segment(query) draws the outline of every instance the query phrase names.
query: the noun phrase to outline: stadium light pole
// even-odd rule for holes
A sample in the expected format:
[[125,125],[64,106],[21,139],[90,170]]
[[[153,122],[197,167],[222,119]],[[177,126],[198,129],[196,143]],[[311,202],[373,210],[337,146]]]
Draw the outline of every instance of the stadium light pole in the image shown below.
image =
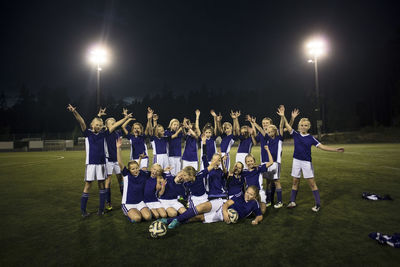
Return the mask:
[[89,60],[92,64],[96,66],[97,76],[97,108],[99,109],[101,105],[100,100],[100,74],[102,70],[101,66],[105,64],[107,61],[107,50],[100,46],[96,46],[89,51]]
[[321,116],[320,94],[319,89],[318,68],[318,60],[321,56],[325,54],[326,48],[325,43],[323,40],[319,39],[315,39],[310,41],[309,41],[306,46],[308,51],[308,54],[313,58],[308,60],[309,63],[314,63],[315,82],[316,100],[316,106],[315,110],[317,117],[317,127],[318,139],[322,138],[321,137],[321,130],[323,123]]

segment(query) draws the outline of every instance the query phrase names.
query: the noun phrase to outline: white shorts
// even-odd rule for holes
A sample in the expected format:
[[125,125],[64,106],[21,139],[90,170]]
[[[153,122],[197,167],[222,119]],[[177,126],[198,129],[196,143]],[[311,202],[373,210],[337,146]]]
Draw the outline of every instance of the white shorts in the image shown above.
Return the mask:
[[156,154],[153,159],[153,163],[155,163],[159,164],[162,168],[163,169],[164,169],[169,166],[169,162],[167,154]]
[[174,208],[177,212],[180,208],[184,208],[184,206],[176,199],[170,199],[168,200],[164,199],[160,199],[160,201],[162,205],[162,206],[166,211],[169,208]]
[[220,199],[215,199],[210,201],[210,202],[212,206],[211,211],[208,212],[204,214],[204,223],[211,223],[216,222],[223,221],[223,216],[222,207],[226,200],[219,198]]
[[197,206],[208,201],[208,196],[206,193],[201,196],[191,196],[190,199],[195,207],[196,206]]
[[[140,166],[139,167],[140,169],[147,168],[148,168],[148,158],[142,158],[140,162]],[[139,163],[139,159],[132,159],[135,161]]]
[[300,178],[302,173],[304,178],[308,179],[309,178],[314,178],[314,172],[312,163],[308,161],[299,160],[294,158],[293,161],[292,167],[292,171],[291,175],[296,178]]
[[143,208],[147,208],[146,204],[142,201],[137,204],[121,204],[122,209],[125,215],[127,216],[128,212],[132,209],[136,209],[140,212]]
[[236,155],[236,159],[235,163],[237,162],[241,162],[244,166],[245,169],[247,169],[247,166],[245,162],[245,159],[248,154],[246,153],[237,153]]
[[261,201],[259,202],[266,203],[266,194],[264,190],[265,189],[260,189],[259,191],[260,199]]
[[182,160],[182,169],[188,166],[192,166],[197,172],[198,169],[198,161],[188,161]]
[[163,208],[163,207],[161,203],[162,202],[157,201],[155,202],[146,202],[145,205],[150,209],[154,209]]
[[171,173],[174,177],[181,169],[182,164],[181,161],[181,157],[170,157],[168,158],[169,164],[169,166],[172,167],[171,172]]
[[102,181],[106,179],[106,168],[105,164],[87,164],[86,167],[85,173],[85,177],[84,181],[96,181],[94,180]]
[[281,164],[276,162],[275,162],[269,167],[268,167],[267,171],[263,176],[264,178],[272,180],[276,180],[280,178],[281,166]]
[[119,162],[111,162],[107,160],[109,159],[106,159],[106,164],[107,176],[111,176],[113,174],[120,174],[121,172],[120,167],[118,163]]

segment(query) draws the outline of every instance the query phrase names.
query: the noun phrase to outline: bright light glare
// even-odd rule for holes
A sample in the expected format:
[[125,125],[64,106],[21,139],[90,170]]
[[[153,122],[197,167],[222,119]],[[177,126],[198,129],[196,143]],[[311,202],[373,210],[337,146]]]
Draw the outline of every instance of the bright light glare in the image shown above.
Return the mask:
[[320,56],[325,54],[326,50],[326,46],[324,41],[322,40],[320,40],[316,39],[318,40],[313,40],[308,42],[306,45],[307,49],[309,54],[315,57],[320,57]]
[[107,52],[104,48],[100,47],[95,47],[89,51],[89,61],[94,64],[98,65],[102,65],[106,63],[107,63]]

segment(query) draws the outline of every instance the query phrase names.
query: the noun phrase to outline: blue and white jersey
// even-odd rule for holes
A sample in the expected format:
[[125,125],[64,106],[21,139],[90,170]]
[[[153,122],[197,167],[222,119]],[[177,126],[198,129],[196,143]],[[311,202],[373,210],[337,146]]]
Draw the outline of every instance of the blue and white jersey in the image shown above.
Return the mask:
[[262,214],[259,204],[256,200],[253,200],[246,202],[244,198],[244,195],[237,197],[236,196],[230,199],[234,201],[234,204],[229,207],[229,209],[233,209],[237,211],[240,219],[248,217],[250,214],[254,212],[256,216],[261,216]]
[[[212,157],[216,152],[216,141],[215,143],[216,138],[213,134],[209,139],[206,139],[206,143],[207,161],[210,162],[212,158]],[[201,145],[201,155],[203,155],[203,148]]]
[[293,157],[299,160],[307,161],[311,162],[312,161],[311,154],[311,148],[313,145],[317,147],[320,145],[320,142],[310,134],[303,135],[299,133],[294,130],[290,133],[293,137],[294,141],[294,152]]
[[195,196],[201,196],[205,194],[206,193],[205,184],[205,180],[208,174],[208,172],[207,168],[201,171],[196,174],[195,181],[191,182],[186,182],[183,184],[185,188],[189,191],[190,195]]
[[177,132],[173,131],[166,130],[164,134],[165,136],[169,138],[168,141],[168,156],[171,157],[181,157],[182,155],[181,141],[182,141],[183,134],[181,131],[176,138],[172,138],[170,137],[176,133]]
[[225,134],[225,133],[221,135],[221,137],[222,139],[220,144],[221,152],[224,156],[224,154],[229,154],[230,151],[232,146],[237,138],[237,136],[232,135],[234,134],[228,135]]
[[185,146],[182,158],[182,160],[189,161],[198,161],[198,144],[197,139],[190,135],[186,135],[185,138]]
[[185,190],[184,189],[183,184],[176,184],[174,180],[175,177],[174,176],[170,174],[166,174],[165,176],[166,182],[164,194],[159,198],[162,199],[169,200],[173,199],[177,199],[178,195],[183,195]]
[[129,170],[125,167],[122,171],[124,186],[122,198],[122,204],[137,204],[144,200],[144,189],[146,181],[149,176],[149,173],[144,171],[140,170],[138,176],[135,176],[131,174]]
[[146,141],[146,137],[147,136],[143,135],[136,136],[132,134],[129,134],[125,136],[130,140],[131,146],[131,148],[130,159],[133,160],[139,159],[139,155],[141,154],[145,154],[147,156],[145,157],[146,159],[148,155]]
[[105,149],[105,155],[109,162],[117,162],[117,153],[116,142],[121,136],[121,132],[119,131],[115,131],[111,133],[108,131],[106,131],[105,138],[106,142]]
[[[269,138],[269,141],[268,139],[267,144],[274,162],[281,163],[282,153],[283,138],[282,136],[278,134],[275,138]],[[269,161],[268,158],[267,159],[265,162]],[[262,149],[266,151],[263,147]]]
[[252,145],[252,143],[253,145],[251,136],[246,138],[244,136],[240,135],[239,138],[240,141],[237,153],[244,153],[249,154],[251,151]]
[[226,185],[228,192],[228,196],[243,194],[243,187],[245,179],[241,174],[239,177],[232,176],[228,177],[226,184]]
[[94,133],[91,129],[86,129],[83,133],[85,137],[86,160],[86,164],[105,164],[106,162],[105,157],[106,159],[105,152],[105,144],[106,146],[105,139],[106,133],[110,132],[108,130],[104,131],[103,130],[98,133]]
[[262,164],[251,171],[249,170],[243,170],[242,174],[245,179],[246,183],[246,187],[253,185],[257,186],[258,189],[263,189],[262,185],[263,183],[263,177],[259,174],[262,173],[267,172],[266,164]]
[[150,139],[153,150],[153,154],[156,155],[166,154],[168,153],[167,149],[168,143],[168,137],[162,137],[160,138],[155,136],[151,136]]
[[154,178],[150,176],[150,172],[149,175],[146,181],[144,189],[144,202],[156,202],[158,201],[158,197],[156,188],[157,182],[157,178]]
[[267,134],[264,136],[260,133],[258,133],[258,134],[255,138],[258,143],[260,143],[260,150],[261,158],[261,162],[267,162],[269,161],[268,156],[268,154],[264,147],[267,143],[269,139],[269,136]]
[[226,174],[222,171],[223,170],[219,168],[217,169],[213,169],[209,171],[208,178],[208,185],[209,189],[208,196],[211,197],[226,197],[227,195],[225,188],[226,178]]

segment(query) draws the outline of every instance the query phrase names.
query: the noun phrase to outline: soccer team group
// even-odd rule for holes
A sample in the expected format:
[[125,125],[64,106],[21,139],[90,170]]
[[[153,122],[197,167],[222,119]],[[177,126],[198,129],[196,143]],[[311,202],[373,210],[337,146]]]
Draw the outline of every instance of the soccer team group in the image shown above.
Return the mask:
[[[171,120],[167,130],[157,122],[159,116],[149,107],[147,111],[147,123],[145,128],[140,122],[129,123],[135,120],[124,108],[123,112],[124,118],[118,121],[113,118],[106,119],[104,125],[101,116],[105,116],[105,109],[100,109],[98,116],[93,119],[88,130],[84,120],[73,106],[69,104],[68,109],[78,121],[85,137],[86,157],[85,184],[81,199],[81,211],[83,218],[90,215],[86,209],[92,182],[97,180],[99,187],[99,215],[111,210],[111,176],[114,172],[118,179],[122,196],[122,210],[130,222],[150,221],[154,218],[171,229],[189,221],[202,221],[206,223],[221,221],[229,223],[251,215],[256,215],[251,224],[256,225],[262,221],[263,215],[268,207],[280,208],[284,206],[282,199],[282,188],[280,182],[282,147],[284,131],[288,132],[294,138],[294,148],[292,172],[293,181],[290,200],[286,208],[294,208],[301,175],[307,180],[315,199],[315,205],[311,208],[315,213],[320,210],[320,198],[311,160],[311,146],[327,151],[344,152],[344,148],[335,148],[324,145],[308,133],[311,125],[307,118],[300,119],[297,131],[292,128],[293,122],[300,112],[296,109],[292,111],[290,123],[285,119],[285,109],[282,104],[276,112],[281,117],[279,127],[274,126],[271,118],[263,118],[261,126],[257,124],[255,118],[247,114],[246,119],[250,125],[239,126],[240,112],[230,112],[232,122],[222,122],[222,116],[210,110],[215,124],[207,123],[201,131],[199,126],[200,110],[195,111],[196,118],[194,123],[185,117],[181,123],[176,119]],[[120,125],[126,138],[130,140],[131,146],[130,160],[125,167],[121,155],[122,131],[116,130]],[[229,170],[230,160],[229,152],[235,141],[239,142],[233,169]],[[259,142],[261,148],[261,165],[257,165],[255,157],[251,153],[251,148]],[[150,143],[153,151],[153,163],[150,168],[147,147],[147,139]],[[199,167],[198,150],[200,145],[201,156]],[[216,138],[221,138],[218,149]],[[273,202],[276,191],[277,201]],[[182,140],[185,147],[182,153]],[[188,202],[185,206],[181,202]]]

